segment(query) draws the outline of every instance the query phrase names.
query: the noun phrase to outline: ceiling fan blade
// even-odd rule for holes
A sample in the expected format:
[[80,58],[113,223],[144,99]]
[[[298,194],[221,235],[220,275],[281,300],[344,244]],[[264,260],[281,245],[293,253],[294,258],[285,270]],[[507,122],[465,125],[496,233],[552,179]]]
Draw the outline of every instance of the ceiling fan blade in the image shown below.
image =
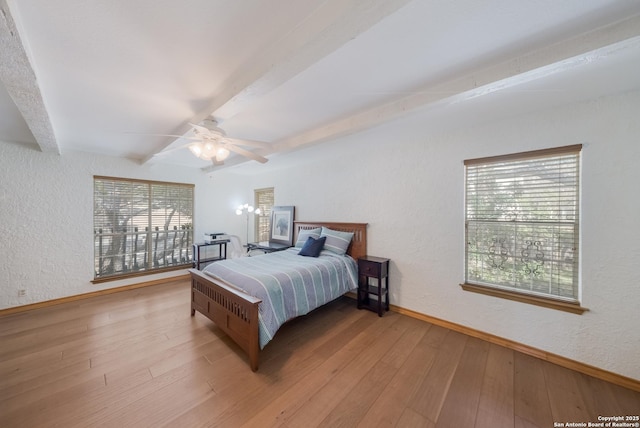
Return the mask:
[[261,163],[265,163],[269,160],[268,159],[264,157],[252,152],[231,144],[224,145],[228,150],[256,161]]
[[144,133],[146,134],[138,134],[136,135],[147,136],[151,136],[168,137],[172,137],[180,139],[193,140],[200,141],[203,139],[201,138],[191,137],[183,135],[169,134],[148,134]]
[[267,149],[271,147],[272,146],[268,143],[260,141],[243,139],[227,137],[225,139],[231,142],[231,144],[241,145],[246,146],[258,148],[262,148]]
[[[265,149],[270,149],[271,145],[265,142],[226,137],[226,133],[220,128],[218,128],[216,120],[204,121],[203,125],[190,123],[193,135],[185,134],[186,135],[166,134],[144,134],[151,136],[171,137],[188,141],[197,141],[205,144],[210,143],[219,148],[223,147],[237,154],[260,163],[265,163],[269,160],[267,158],[244,148],[239,146],[244,146]],[[188,147],[193,143],[188,143],[175,147],[167,148],[150,156],[156,156],[165,155]],[[217,166],[225,164],[222,160],[219,160],[214,156],[212,160],[213,165]]]
[[189,146],[191,143],[187,144],[185,144],[175,147],[165,149],[158,152],[152,155],[152,156],[156,156],[163,155],[175,152],[176,151],[181,150]]
[[214,120],[206,120],[201,123],[208,123],[208,125],[189,123],[193,128],[194,133],[208,135],[221,138],[226,137],[226,133],[223,129],[219,128],[217,122]]

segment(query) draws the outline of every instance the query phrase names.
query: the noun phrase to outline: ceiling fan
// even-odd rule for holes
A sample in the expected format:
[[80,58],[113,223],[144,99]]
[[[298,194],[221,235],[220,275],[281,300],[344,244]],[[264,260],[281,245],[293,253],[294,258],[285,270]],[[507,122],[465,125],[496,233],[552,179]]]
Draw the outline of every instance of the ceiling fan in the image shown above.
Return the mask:
[[269,148],[268,144],[263,142],[241,139],[227,137],[226,132],[218,126],[217,120],[208,117],[198,124],[189,123],[192,128],[193,136],[161,134],[163,136],[170,136],[195,141],[178,147],[162,150],[156,155],[166,154],[187,147],[197,157],[208,161],[212,161],[214,165],[222,165],[231,152],[261,163],[265,163],[269,160],[263,156],[239,146],[244,146],[260,148]]

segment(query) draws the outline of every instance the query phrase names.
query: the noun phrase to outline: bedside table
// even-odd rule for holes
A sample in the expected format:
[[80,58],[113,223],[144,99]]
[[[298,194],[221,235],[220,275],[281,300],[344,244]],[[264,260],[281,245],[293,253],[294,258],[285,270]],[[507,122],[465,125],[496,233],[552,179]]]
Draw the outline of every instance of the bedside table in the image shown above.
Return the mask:
[[[200,271],[202,265],[212,262],[221,260],[226,259],[227,255],[227,244],[231,241],[228,239],[221,239],[217,240],[213,240],[208,242],[200,243],[193,243],[193,257],[192,266]],[[203,256],[201,253],[202,248],[206,248],[209,247],[217,247],[217,251],[216,255],[212,256]]]
[[[357,298],[357,309],[366,308],[378,313],[380,317],[383,315],[383,297],[384,299],[384,310],[389,311],[389,286],[388,277],[389,259],[372,256],[365,256],[358,259],[359,278]],[[372,300],[371,296],[378,297]]]

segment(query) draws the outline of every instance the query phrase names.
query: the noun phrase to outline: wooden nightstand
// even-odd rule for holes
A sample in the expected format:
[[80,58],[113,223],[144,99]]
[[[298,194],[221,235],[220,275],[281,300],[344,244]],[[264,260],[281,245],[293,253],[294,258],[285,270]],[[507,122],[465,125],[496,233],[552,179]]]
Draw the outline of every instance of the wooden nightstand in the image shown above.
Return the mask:
[[[383,315],[383,297],[384,299],[384,310],[389,311],[389,286],[388,277],[389,259],[372,256],[365,256],[358,259],[359,279],[357,298],[357,309],[366,308],[378,313],[380,317]],[[370,297],[377,296],[377,300]]]

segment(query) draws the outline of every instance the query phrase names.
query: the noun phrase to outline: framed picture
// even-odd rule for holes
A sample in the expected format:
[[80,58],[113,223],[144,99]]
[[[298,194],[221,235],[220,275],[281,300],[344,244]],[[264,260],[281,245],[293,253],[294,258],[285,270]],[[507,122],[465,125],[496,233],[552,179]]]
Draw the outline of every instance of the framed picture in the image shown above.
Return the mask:
[[293,245],[293,226],[295,206],[273,206],[271,213],[271,219],[270,238],[268,241],[291,246]]

